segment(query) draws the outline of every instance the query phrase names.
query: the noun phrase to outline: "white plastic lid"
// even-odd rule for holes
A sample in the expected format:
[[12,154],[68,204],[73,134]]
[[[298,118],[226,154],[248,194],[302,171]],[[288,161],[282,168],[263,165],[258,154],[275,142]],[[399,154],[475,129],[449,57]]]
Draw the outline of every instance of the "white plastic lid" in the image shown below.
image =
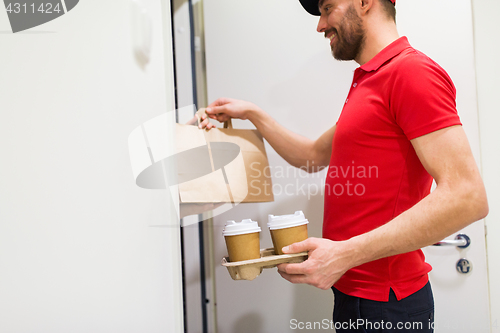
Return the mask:
[[277,216],[272,215],[268,215],[268,228],[271,230],[280,229],[298,226],[310,223],[305,217],[302,211],[296,211],[294,214]]
[[261,229],[256,221],[252,221],[251,219],[245,219],[240,222],[236,222],[232,220],[227,222],[223,231],[223,236],[232,236],[236,235],[247,234],[261,231]]

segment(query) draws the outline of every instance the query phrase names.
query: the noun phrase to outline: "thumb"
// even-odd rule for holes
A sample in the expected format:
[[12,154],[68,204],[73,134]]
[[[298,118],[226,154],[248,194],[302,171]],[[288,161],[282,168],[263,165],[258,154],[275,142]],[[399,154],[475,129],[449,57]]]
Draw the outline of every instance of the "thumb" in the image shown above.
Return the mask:
[[226,107],[224,106],[209,106],[211,107],[207,107],[205,111],[210,116],[215,116],[222,113],[226,113]]
[[309,251],[314,249],[317,247],[314,238],[309,238],[305,240],[300,242],[294,243],[288,246],[283,247],[282,249],[283,253],[288,254],[298,253],[303,252],[309,252]]

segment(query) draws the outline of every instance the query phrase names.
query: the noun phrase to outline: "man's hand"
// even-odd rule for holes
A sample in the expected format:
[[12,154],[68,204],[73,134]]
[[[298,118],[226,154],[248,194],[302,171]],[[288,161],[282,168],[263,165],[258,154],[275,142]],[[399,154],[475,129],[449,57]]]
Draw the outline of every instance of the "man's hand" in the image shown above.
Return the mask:
[[254,104],[250,102],[228,98],[219,98],[207,107],[206,112],[210,118],[218,120],[220,122],[224,122],[232,118],[242,119],[244,120],[249,119],[251,111],[262,111],[259,107]]
[[194,117],[185,124],[193,125],[199,122],[198,128],[208,130],[217,127],[208,120],[211,118],[223,122],[233,118],[246,120],[249,119],[250,115],[254,111],[263,111],[257,106],[250,102],[228,98],[219,98],[208,106],[206,109],[200,109]]
[[278,271],[283,278],[293,283],[305,283],[324,290],[331,288],[347,270],[353,267],[353,256],[355,252],[350,247],[347,242],[336,242],[326,239],[311,237],[304,241],[296,243],[282,249],[284,253],[297,253],[307,251],[309,256],[307,260],[298,264],[282,264],[278,265]]

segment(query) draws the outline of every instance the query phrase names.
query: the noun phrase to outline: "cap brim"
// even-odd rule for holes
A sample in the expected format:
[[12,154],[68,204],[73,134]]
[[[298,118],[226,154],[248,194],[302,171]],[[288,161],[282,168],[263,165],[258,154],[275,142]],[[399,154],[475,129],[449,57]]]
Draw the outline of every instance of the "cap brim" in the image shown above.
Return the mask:
[[321,15],[318,6],[319,0],[299,0],[304,9],[310,14],[312,15],[319,16]]

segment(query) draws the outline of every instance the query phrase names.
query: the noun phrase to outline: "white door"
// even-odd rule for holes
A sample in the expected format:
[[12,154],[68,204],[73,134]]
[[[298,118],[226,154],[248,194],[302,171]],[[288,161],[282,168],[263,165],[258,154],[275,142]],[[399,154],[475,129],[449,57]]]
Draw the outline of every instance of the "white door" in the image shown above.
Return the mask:
[[[174,109],[169,1],[143,0],[134,2],[139,6],[131,7],[132,1],[84,0],[64,15],[41,26],[15,34],[11,33],[6,11],[0,6],[0,309],[0,333],[49,332],[54,333],[77,332],[183,332],[179,228],[153,227],[176,219],[176,210],[166,205],[171,201],[167,191],[144,190],[136,185],[131,166],[128,143],[129,134],[144,122]],[[132,34],[151,46],[149,61],[136,59]],[[144,16],[144,26],[133,26],[132,17]],[[152,39],[140,34],[151,27]]]
[[[457,108],[476,160],[480,167],[480,154],[475,73],[472,10],[470,0],[454,1],[451,8],[449,1],[399,1],[397,6],[398,10],[398,26],[401,34],[408,34],[414,47],[423,51],[437,62],[450,74],[457,88]],[[470,246],[464,249],[455,246],[435,247],[428,247],[424,249],[427,260],[433,267],[429,277],[434,291],[436,311],[435,316],[436,320],[435,324],[436,332],[489,332],[489,306],[484,221],[478,221],[458,233],[466,234],[471,240]],[[456,265],[460,259],[467,259],[464,270],[470,272],[465,274],[458,272]],[[454,234],[446,239],[452,240],[457,236]],[[421,24],[424,16],[426,24]],[[471,267],[466,268],[468,261]]]
[[[223,96],[251,100],[270,113],[278,122],[300,134],[315,138],[335,123],[348,90],[356,64],[336,62],[330,55],[328,42],[316,30],[317,18],[308,15],[296,0],[256,0],[249,2],[226,0],[205,0],[205,11],[208,95],[210,101]],[[456,84],[458,109],[476,159],[479,164],[479,147],[475,79],[472,17],[470,0],[444,1],[421,0],[417,1],[397,1],[397,21],[401,35],[406,35],[413,46],[427,54],[446,69]],[[251,282],[236,282],[231,280],[223,267],[216,267],[217,302],[220,332],[293,331],[291,321],[318,321],[331,318],[332,302],[331,291],[322,292],[311,287],[290,285],[272,271],[266,271],[257,279]],[[488,297],[484,235],[484,223],[480,221],[462,231],[471,238],[471,244],[466,250],[455,247],[432,247],[424,249],[428,260],[434,268],[430,275],[436,302],[436,332],[489,332]],[[276,169],[283,168],[284,173],[274,172],[275,203],[240,205],[229,212],[215,218],[215,260],[225,254],[224,243],[220,233],[225,220],[248,218],[258,220],[264,228],[267,214],[285,214],[302,208],[311,221],[310,232],[312,236],[321,236],[322,197],[317,191],[324,175],[308,176],[288,171],[286,163],[268,146],[269,163]],[[472,263],[472,271],[468,274],[457,273],[456,264],[461,257]],[[295,185],[296,193],[285,193],[284,186],[290,183]],[[272,244],[264,235],[260,241],[264,246]],[[250,127],[249,122],[237,122],[235,126]],[[235,307],[235,299],[243,300]]]

